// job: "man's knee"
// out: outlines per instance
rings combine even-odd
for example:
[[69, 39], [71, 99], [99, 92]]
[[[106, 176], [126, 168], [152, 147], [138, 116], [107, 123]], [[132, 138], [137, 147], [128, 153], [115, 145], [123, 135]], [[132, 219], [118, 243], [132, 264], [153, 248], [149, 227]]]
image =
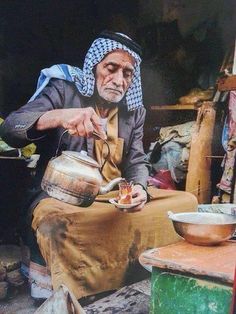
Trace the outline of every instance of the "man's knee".
[[196, 207], [197, 209], [198, 204], [198, 200], [196, 196], [192, 193], [185, 191], [183, 192], [186, 199], [188, 199], [188, 201], [192, 203], [192, 205]]
[[39, 224], [37, 230], [37, 235], [39, 232], [40, 236], [48, 238], [55, 241], [59, 241], [63, 240], [66, 236], [67, 224], [67, 219], [64, 217], [59, 215], [55, 215], [53, 216], [49, 216], [43, 219]]

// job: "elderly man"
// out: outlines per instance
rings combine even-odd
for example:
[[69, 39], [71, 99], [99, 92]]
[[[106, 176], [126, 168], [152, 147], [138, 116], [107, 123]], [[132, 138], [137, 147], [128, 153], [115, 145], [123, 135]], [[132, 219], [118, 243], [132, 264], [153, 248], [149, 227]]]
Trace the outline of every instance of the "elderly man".
[[[46, 267], [41, 266], [43, 259], [35, 253], [35, 243], [31, 243], [32, 259], [30, 270], [32, 297], [46, 297], [50, 296], [51, 280], [53, 288], [57, 288], [60, 284], [64, 284], [72, 290], [77, 298], [118, 287], [124, 283], [124, 278], [130, 264], [134, 263], [142, 249], [156, 245], [155, 226], [151, 224], [158, 219], [158, 208], [167, 204], [169, 209], [182, 205], [181, 210], [196, 208], [196, 201], [192, 195], [182, 192], [163, 192], [152, 191], [151, 195], [154, 199], [159, 196], [163, 199], [159, 206], [155, 200], [147, 204], [147, 191], [148, 165], [145, 159], [142, 142], [145, 111], [143, 106], [140, 74], [141, 50], [138, 44], [123, 34], [105, 31], [93, 42], [86, 55], [83, 70], [65, 65], [59, 65], [43, 70], [39, 79], [37, 91], [27, 104], [9, 116], [2, 126], [1, 135], [9, 144], [15, 147], [23, 146], [31, 142], [35, 142], [40, 156], [33, 192], [30, 202], [30, 213], [32, 213], [32, 227], [36, 235], [40, 250], [46, 263]], [[133, 201], [138, 205], [128, 210], [134, 214], [120, 212], [107, 202], [110, 196], [98, 199], [89, 208], [83, 208], [61, 202], [50, 197], [39, 188], [43, 174], [49, 159], [55, 155], [60, 136], [66, 128], [68, 134], [63, 140], [62, 149], [74, 151], [86, 150], [90, 156], [102, 163], [105, 157], [102, 142], [92, 137], [94, 132], [106, 137], [111, 148], [111, 155], [102, 170], [103, 181], [107, 182], [119, 176], [134, 182]]]

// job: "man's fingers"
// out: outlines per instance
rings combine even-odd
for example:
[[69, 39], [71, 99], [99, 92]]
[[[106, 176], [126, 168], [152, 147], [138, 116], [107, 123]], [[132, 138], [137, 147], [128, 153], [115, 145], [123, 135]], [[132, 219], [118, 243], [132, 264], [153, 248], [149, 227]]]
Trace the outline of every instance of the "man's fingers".
[[99, 117], [94, 110], [94, 109], [91, 108], [90, 114], [90, 118], [94, 126], [101, 125], [101, 122]]
[[129, 214], [130, 213], [141, 211], [145, 204], [145, 202], [143, 202], [141, 203], [135, 207], [133, 207], [129, 209], [128, 210]]
[[92, 134], [94, 131], [94, 127], [91, 121], [87, 116], [86, 119], [84, 121], [84, 123], [83, 123], [86, 136], [88, 137], [92, 136]]
[[132, 198], [133, 196], [133, 202], [136, 203], [144, 203], [144, 205], [147, 201], [147, 192], [139, 185], [135, 185], [133, 189]]
[[84, 137], [86, 136], [86, 132], [84, 127], [84, 123], [81, 123], [76, 125], [77, 133], [79, 136]]
[[91, 121], [93, 125], [95, 133], [97, 133], [102, 139], [106, 139], [106, 136], [104, 131], [102, 127], [101, 121], [99, 117], [96, 113], [95, 110], [94, 112], [91, 116]]
[[147, 201], [147, 198], [146, 193], [144, 194], [136, 196], [138, 197], [133, 197], [133, 203], [142, 203]]
[[86, 132], [84, 127], [82, 122], [81, 124], [80, 122], [80, 124], [71, 125], [71, 124], [65, 128], [67, 129], [69, 134], [73, 136], [79, 136], [83, 137], [86, 136]]
[[77, 130], [74, 128], [69, 128], [68, 131], [68, 133], [72, 136], [76, 135], [77, 134]]
[[132, 213], [138, 212], [141, 211], [144, 206], [145, 202], [141, 203], [135, 207], [130, 208], [128, 209], [122, 210], [123, 212]]
[[67, 117], [66, 115], [65, 120], [62, 125], [64, 128], [68, 130], [69, 134], [75, 136], [88, 137], [92, 136], [93, 133], [97, 133], [99, 137], [100, 137], [105, 140], [106, 139], [106, 135], [102, 127], [100, 118], [92, 107], [82, 109], [78, 109], [78, 111], [74, 112], [74, 110], [72, 111], [67, 112]]

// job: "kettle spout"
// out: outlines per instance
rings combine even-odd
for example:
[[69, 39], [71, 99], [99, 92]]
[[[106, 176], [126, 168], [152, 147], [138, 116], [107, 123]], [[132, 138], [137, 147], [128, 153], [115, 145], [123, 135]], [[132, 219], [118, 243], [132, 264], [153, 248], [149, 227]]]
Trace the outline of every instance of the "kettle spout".
[[103, 186], [100, 187], [99, 194], [101, 194], [102, 195], [107, 193], [113, 189], [113, 187], [125, 179], [120, 177], [119, 177], [117, 178], [116, 178], [110, 181], [107, 185]]

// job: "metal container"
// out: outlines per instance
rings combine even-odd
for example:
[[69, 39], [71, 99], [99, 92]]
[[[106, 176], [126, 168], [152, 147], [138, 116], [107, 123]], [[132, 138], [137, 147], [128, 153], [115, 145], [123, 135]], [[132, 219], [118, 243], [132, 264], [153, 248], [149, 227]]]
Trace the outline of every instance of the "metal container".
[[[41, 187], [46, 193], [52, 197], [70, 204], [85, 207], [91, 206], [98, 194], [106, 194], [116, 185], [124, 179], [122, 178], [116, 178], [112, 180], [106, 185], [102, 187], [102, 176], [100, 172], [100, 165], [92, 158], [88, 156], [86, 151], [82, 151], [78, 152], [74, 151], [63, 151], [59, 157], [58, 154], [62, 138], [68, 131], [66, 130], [61, 134], [55, 156], [49, 161], [41, 183]], [[106, 140], [98, 134], [94, 132], [93, 134], [95, 138], [102, 139], [107, 146], [108, 150], [108, 156], [101, 168], [102, 169], [110, 156], [110, 148]]]
[[232, 215], [211, 213], [201, 213], [197, 212], [183, 213], [179, 213], [175, 214], [171, 212], [168, 212], [168, 217], [172, 220], [175, 231], [182, 237], [187, 241], [193, 244], [207, 246], [216, 245], [229, 239], [233, 236], [236, 228], [236, 217]]
[[48, 193], [52, 197], [73, 205], [77, 205], [85, 207], [89, 206], [94, 202], [95, 198], [98, 194], [105, 194], [108, 192], [123, 179], [121, 178], [116, 178], [112, 180], [106, 185], [102, 187], [102, 177], [99, 170], [99, 165], [95, 160], [88, 156], [86, 152], [63, 151], [61, 155], [50, 160], [43, 177], [41, 184], [42, 189]]

